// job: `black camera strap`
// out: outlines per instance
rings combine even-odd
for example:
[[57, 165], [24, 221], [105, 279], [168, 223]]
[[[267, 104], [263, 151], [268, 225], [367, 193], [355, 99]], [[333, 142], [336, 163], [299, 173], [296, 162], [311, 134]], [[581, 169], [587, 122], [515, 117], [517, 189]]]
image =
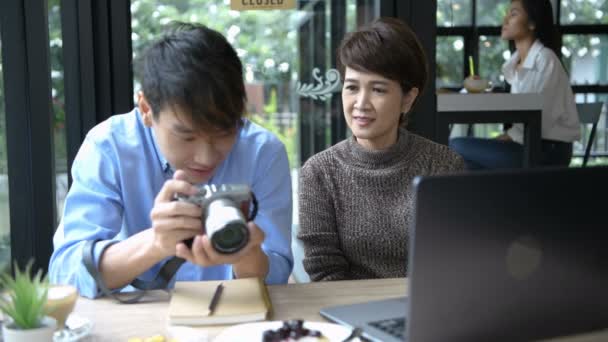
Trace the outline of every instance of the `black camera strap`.
[[[82, 259], [85, 266], [88, 272], [94, 279], [97, 286], [104, 295], [114, 298], [121, 303], [128, 304], [137, 303], [144, 296], [146, 291], [159, 289], [168, 290], [169, 283], [181, 266], [186, 260], [176, 256], [171, 257], [160, 269], [155, 279], [148, 281], [141, 280], [137, 278], [132, 281], [130, 285], [140, 290], [131, 296], [125, 298], [124, 294], [118, 294], [110, 290], [104, 282], [102, 277], [95, 264], [94, 257], [94, 252], [95, 244], [102, 239], [95, 240], [87, 240], [84, 245]], [[256, 196], [251, 192], [253, 208], [250, 211], [248, 221], [253, 221], [257, 215], [258, 209], [258, 202]], [[111, 241], [105, 245], [100, 255], [109, 247], [120, 241]]]
[[[150, 281], [141, 280], [137, 278], [132, 281], [130, 285], [142, 291], [135, 292], [131, 297], [127, 297], [123, 294], [118, 294], [110, 290], [106, 285], [94, 262], [94, 252], [95, 244], [102, 239], [89, 240], [84, 244], [82, 259], [86, 269], [94, 279], [97, 286], [105, 296], [114, 298], [121, 303], [128, 304], [137, 303], [144, 296], [146, 291], [157, 289], [167, 290], [168, 285], [171, 280], [179, 268], [186, 260], [175, 256], [169, 259], [161, 268], [154, 280]], [[120, 241], [112, 241], [105, 245], [100, 255], [110, 246]]]

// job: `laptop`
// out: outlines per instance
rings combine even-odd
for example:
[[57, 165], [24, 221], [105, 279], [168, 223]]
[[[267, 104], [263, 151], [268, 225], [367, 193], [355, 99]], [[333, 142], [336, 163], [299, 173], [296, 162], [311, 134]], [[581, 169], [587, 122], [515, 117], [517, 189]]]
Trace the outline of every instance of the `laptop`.
[[552, 168], [468, 173], [456, 175], [419, 177], [414, 180], [416, 204], [414, 228], [411, 236], [409, 264], [409, 298], [400, 298], [321, 309], [321, 315], [333, 321], [363, 329], [365, 338], [376, 341], [522, 341], [574, 334], [608, 328], [608, 168]]

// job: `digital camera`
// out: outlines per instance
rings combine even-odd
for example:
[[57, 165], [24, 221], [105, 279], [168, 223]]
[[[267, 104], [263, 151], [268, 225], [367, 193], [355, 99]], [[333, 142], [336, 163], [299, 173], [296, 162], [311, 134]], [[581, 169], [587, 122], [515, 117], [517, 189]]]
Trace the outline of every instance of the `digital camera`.
[[[179, 201], [183, 201], [195, 204], [199, 206], [203, 209], [202, 219], [206, 232], [215, 250], [221, 253], [228, 254], [237, 252], [245, 246], [249, 240], [249, 231], [247, 227], [247, 221], [253, 220], [257, 212], [257, 202], [248, 185], [240, 184], [225, 184], [223, 185], [203, 185], [199, 187], [199, 193], [190, 196], [181, 194], [175, 194], [175, 199]], [[191, 247], [192, 239], [185, 242]]]

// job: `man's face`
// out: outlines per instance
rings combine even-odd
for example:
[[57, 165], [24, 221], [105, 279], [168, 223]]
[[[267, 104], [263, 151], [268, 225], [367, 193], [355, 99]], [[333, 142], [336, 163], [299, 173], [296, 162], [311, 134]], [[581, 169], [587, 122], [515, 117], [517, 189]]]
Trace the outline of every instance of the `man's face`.
[[230, 131], [215, 131], [201, 132], [194, 127], [188, 116], [169, 108], [160, 111], [157, 119], [154, 118], [145, 98], [141, 95], [139, 103], [140, 111], [142, 115], [144, 124], [154, 130], [158, 145], [163, 155], [175, 170], [182, 169], [186, 174], [189, 182], [195, 184], [206, 182], [210, 179], [231, 150], [236, 140], [237, 131], [236, 127]]

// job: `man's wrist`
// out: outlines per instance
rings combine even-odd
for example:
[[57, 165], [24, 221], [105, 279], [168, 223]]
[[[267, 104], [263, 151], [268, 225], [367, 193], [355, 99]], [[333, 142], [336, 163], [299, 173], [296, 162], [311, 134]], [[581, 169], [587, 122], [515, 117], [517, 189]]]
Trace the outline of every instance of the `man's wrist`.
[[157, 262], [166, 258], [172, 256], [172, 254], [168, 254], [162, 247], [157, 244], [154, 232], [152, 228], [149, 228], [142, 232], [142, 234], [145, 234], [145, 240], [144, 245], [141, 251], [146, 257], [156, 261]]
[[262, 249], [260, 245], [255, 248], [249, 253], [247, 255], [243, 255], [240, 262], [233, 264], [233, 274], [235, 278], [258, 277], [265, 278], [269, 270], [269, 259]]

